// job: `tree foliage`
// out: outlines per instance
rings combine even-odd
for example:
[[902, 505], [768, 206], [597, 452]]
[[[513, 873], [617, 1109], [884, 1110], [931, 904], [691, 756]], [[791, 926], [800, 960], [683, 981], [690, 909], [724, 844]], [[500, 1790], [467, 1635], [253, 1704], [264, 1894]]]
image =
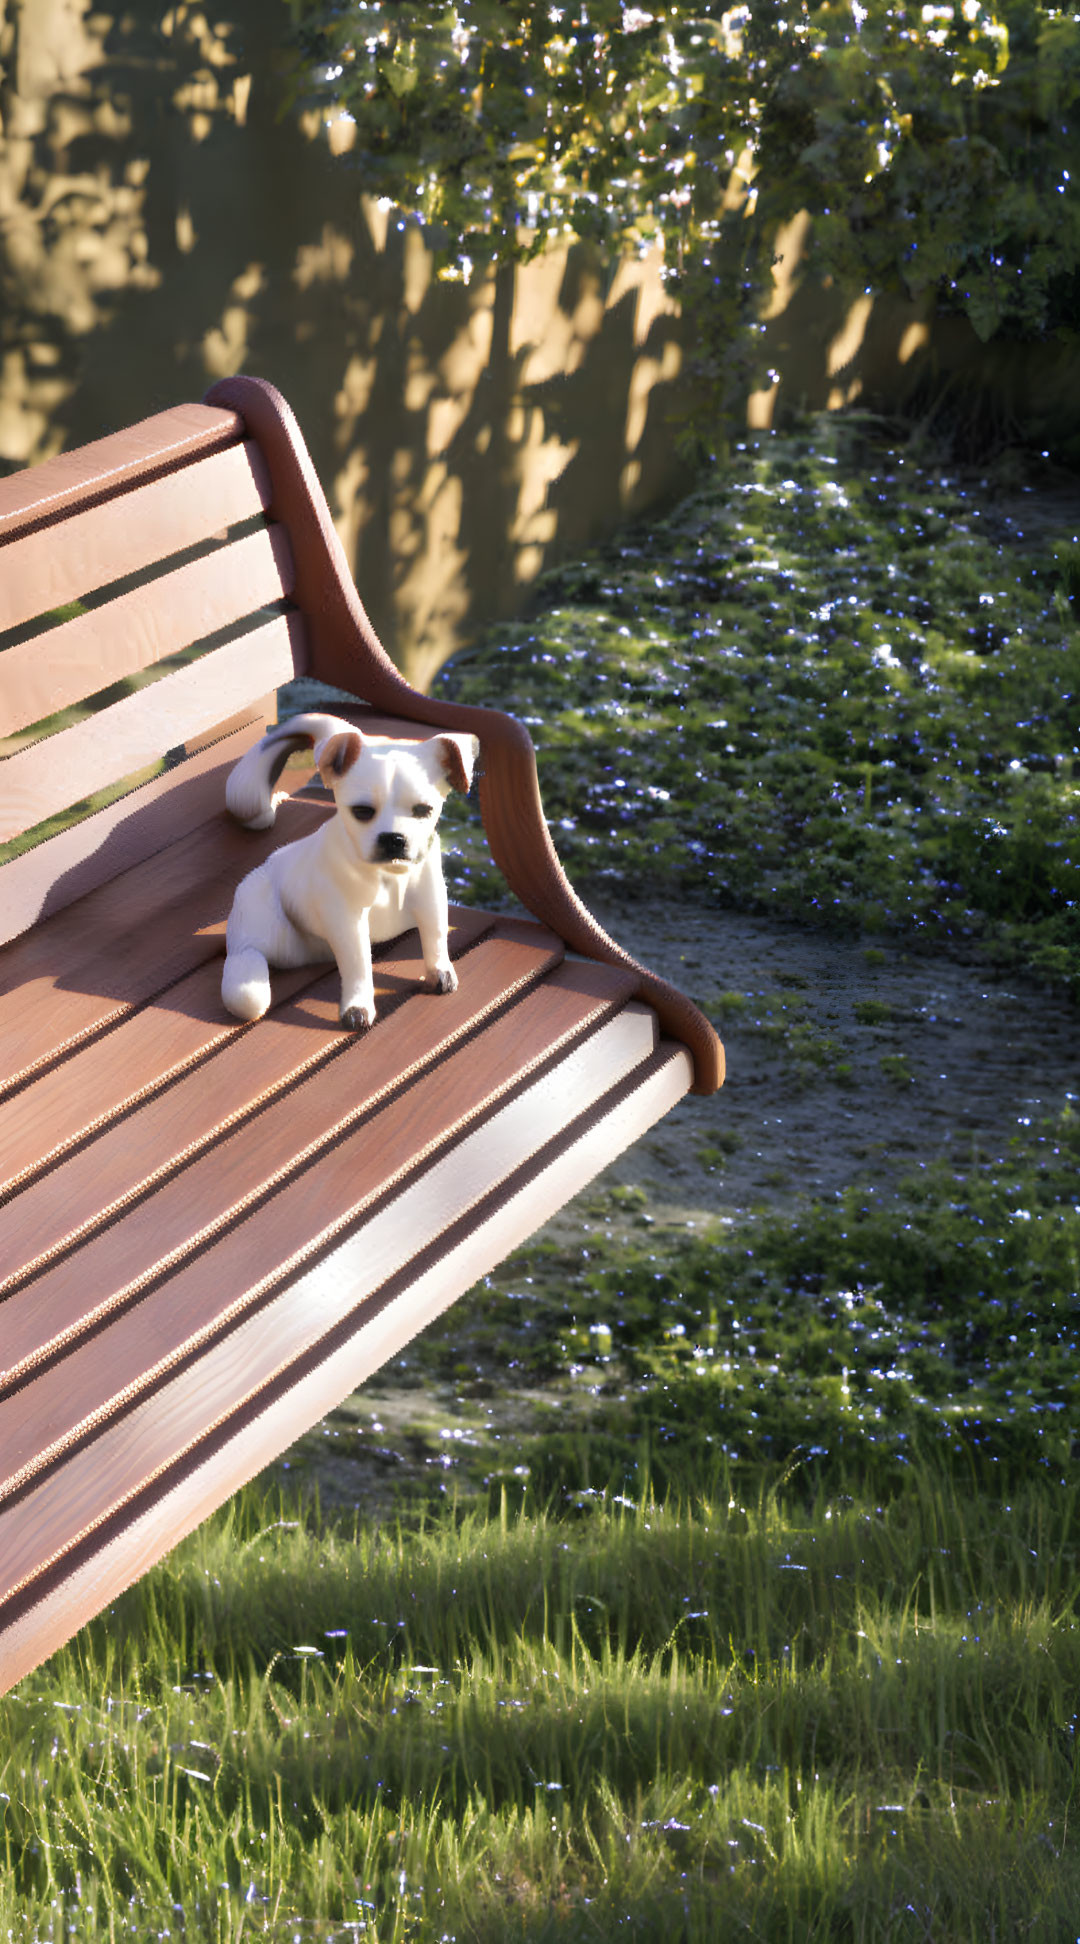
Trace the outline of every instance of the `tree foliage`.
[[426, 227], [449, 276], [534, 254], [560, 235], [592, 239], [609, 248], [664, 243], [670, 274], [737, 261], [743, 288], [764, 285], [778, 228], [801, 208], [810, 211], [815, 265], [850, 289], [929, 291], [967, 313], [979, 335], [1043, 333], [1071, 323], [1080, 250], [1080, 18], [1028, 0], [915, 5], [874, 0], [764, 0], [711, 15], [668, 0], [564, 0], [292, 0], [303, 97], [357, 122], [350, 160], [364, 191], [389, 199]]
[[[315, 99], [353, 115], [360, 130], [353, 161], [366, 191], [391, 198], [442, 235], [447, 255], [457, 264], [521, 258], [566, 232], [608, 244], [690, 233], [716, 199], [718, 149], [731, 116], [729, 34], [665, 2], [646, 12], [609, 0], [553, 6], [546, 0], [466, 0], [449, 7], [432, 0], [339, 0], [303, 10], [299, 28], [306, 82]], [[725, 71], [724, 86], [716, 88], [718, 51]]]

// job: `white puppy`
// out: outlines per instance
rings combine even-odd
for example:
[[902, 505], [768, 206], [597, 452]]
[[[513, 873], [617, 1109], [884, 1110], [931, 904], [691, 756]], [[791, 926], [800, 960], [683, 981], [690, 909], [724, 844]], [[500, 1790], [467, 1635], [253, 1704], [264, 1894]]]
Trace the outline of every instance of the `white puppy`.
[[291, 752], [314, 744], [317, 769], [335, 798], [337, 814], [311, 835], [278, 849], [239, 883], [228, 922], [221, 997], [228, 1010], [245, 1021], [260, 1018], [271, 1004], [269, 966], [287, 968], [334, 958], [341, 975], [340, 1019], [344, 1027], [364, 1031], [375, 1019], [371, 946], [418, 927], [428, 982], [443, 994], [456, 990], [458, 981], [448, 956], [448, 911], [436, 823], [450, 788], [468, 790], [479, 745], [473, 736], [441, 734], [416, 744], [364, 736], [348, 722], [330, 715], [303, 714], [269, 731], [229, 774], [226, 802], [236, 819], [256, 830], [270, 827], [281, 799], [272, 789]]

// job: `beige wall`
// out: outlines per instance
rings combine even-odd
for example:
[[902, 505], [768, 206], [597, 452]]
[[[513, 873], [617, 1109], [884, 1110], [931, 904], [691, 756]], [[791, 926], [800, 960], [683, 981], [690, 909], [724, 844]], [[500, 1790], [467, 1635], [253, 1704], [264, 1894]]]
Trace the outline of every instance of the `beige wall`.
[[216, 376], [242, 369], [273, 379], [294, 406], [326, 488], [365, 602], [389, 647], [421, 683], [486, 618], [514, 610], [540, 567], [685, 485], [666, 413], [680, 365], [677, 318], [653, 263], [624, 265], [604, 281], [579, 252], [550, 256], [497, 285], [439, 282], [417, 233], [359, 196], [347, 156], [335, 155], [323, 127], [282, 112], [280, 49], [288, 19], [284, 0], [208, 0], [202, 5], [145, 0], [132, 12], [105, 17], [83, 0], [0, 0], [2, 154], [0, 158], [0, 460], [28, 463], [204, 390]]
[[[552, 254], [497, 285], [438, 282], [416, 232], [359, 197], [344, 145], [350, 132], [283, 112], [281, 50], [289, 16], [285, 0], [141, 0], [114, 14], [94, 11], [90, 0], [0, 0], [0, 464], [29, 463], [204, 390], [216, 376], [242, 369], [271, 378], [293, 403], [326, 488], [365, 602], [390, 649], [421, 683], [485, 620], [517, 609], [537, 571], [686, 485], [675, 445], [672, 410], [684, 403], [682, 326], [652, 260], [601, 277], [582, 252]], [[745, 400], [750, 425], [768, 426], [785, 405], [888, 404], [939, 368], [968, 373], [975, 341], [955, 320], [940, 339], [909, 305], [853, 306], [800, 277], [800, 224], [782, 244], [764, 343], [778, 381]], [[1008, 379], [1020, 403], [1029, 375]]]
[[767, 429], [788, 410], [858, 410], [923, 417], [973, 457], [989, 447], [1023, 441], [1047, 447], [1064, 463], [1080, 466], [1080, 346], [1059, 339], [1036, 344], [1004, 340], [984, 345], [963, 315], [935, 315], [932, 302], [863, 296], [847, 302], [829, 282], [804, 276], [801, 263], [810, 220], [803, 214], [777, 239], [773, 297], [762, 313], [764, 360], [774, 380], [746, 398], [747, 424]]

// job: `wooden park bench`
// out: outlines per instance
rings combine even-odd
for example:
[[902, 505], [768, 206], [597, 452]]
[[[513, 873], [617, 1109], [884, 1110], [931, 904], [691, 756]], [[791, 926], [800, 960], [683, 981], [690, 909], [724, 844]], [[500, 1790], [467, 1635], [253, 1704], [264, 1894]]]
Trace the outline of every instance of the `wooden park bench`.
[[[315, 472], [287, 405], [268, 384], [238, 376], [189, 403], [0, 483], [0, 839], [11, 853], [0, 876], [0, 1692], [31, 1669], [535, 1229], [692, 1087], [708, 1093], [722, 1082], [722, 1048], [700, 1012], [606, 937], [569, 887], [547, 835], [529, 735], [513, 718], [416, 694], [384, 653], [359, 602]], [[416, 737], [459, 728], [480, 737], [479, 805], [492, 855], [532, 920], [454, 907], [450, 942], [461, 984], [452, 997], [425, 992], [415, 933], [384, 949], [376, 967], [377, 1025], [364, 1036], [340, 1030], [336, 970], [277, 973], [273, 1011], [245, 1026], [224, 1012], [219, 994], [224, 925], [235, 884], [271, 847], [308, 831], [332, 811], [301, 768], [283, 774], [290, 795], [271, 834], [240, 829], [223, 809], [228, 769], [276, 717], [274, 690], [300, 672], [350, 692], [356, 706], [329, 705], [374, 732]], [[128, 792], [72, 822], [71, 808], [121, 782]]]

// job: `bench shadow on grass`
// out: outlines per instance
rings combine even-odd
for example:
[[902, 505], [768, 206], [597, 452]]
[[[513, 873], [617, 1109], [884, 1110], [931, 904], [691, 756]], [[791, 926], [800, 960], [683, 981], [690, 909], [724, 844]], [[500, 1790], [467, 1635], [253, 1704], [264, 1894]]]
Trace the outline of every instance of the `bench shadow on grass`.
[[717, 1922], [750, 1923], [760, 1937], [855, 1936], [889, 1939], [1005, 1934], [1065, 1920], [1079, 1886], [1056, 1835], [1076, 1758], [1065, 1720], [1078, 1678], [1075, 1631], [1063, 1626], [1072, 1497], [1048, 1526], [1046, 1496], [1020, 1487], [1007, 1511], [930, 1460], [889, 1507], [832, 1497], [595, 1512], [583, 1519], [441, 1520], [416, 1530], [345, 1535], [296, 1520], [259, 1526], [256, 1494], [236, 1504], [90, 1630], [104, 1651], [146, 1668], [156, 1639], [177, 1646], [204, 1670], [171, 1694], [197, 1697], [197, 1767], [214, 1766], [213, 1816], [260, 1825], [263, 1804], [286, 1801], [290, 1832], [347, 1882], [359, 1853], [382, 1915], [432, 1907], [477, 1936], [558, 1939], [586, 1917], [593, 1935], [715, 1937]]

